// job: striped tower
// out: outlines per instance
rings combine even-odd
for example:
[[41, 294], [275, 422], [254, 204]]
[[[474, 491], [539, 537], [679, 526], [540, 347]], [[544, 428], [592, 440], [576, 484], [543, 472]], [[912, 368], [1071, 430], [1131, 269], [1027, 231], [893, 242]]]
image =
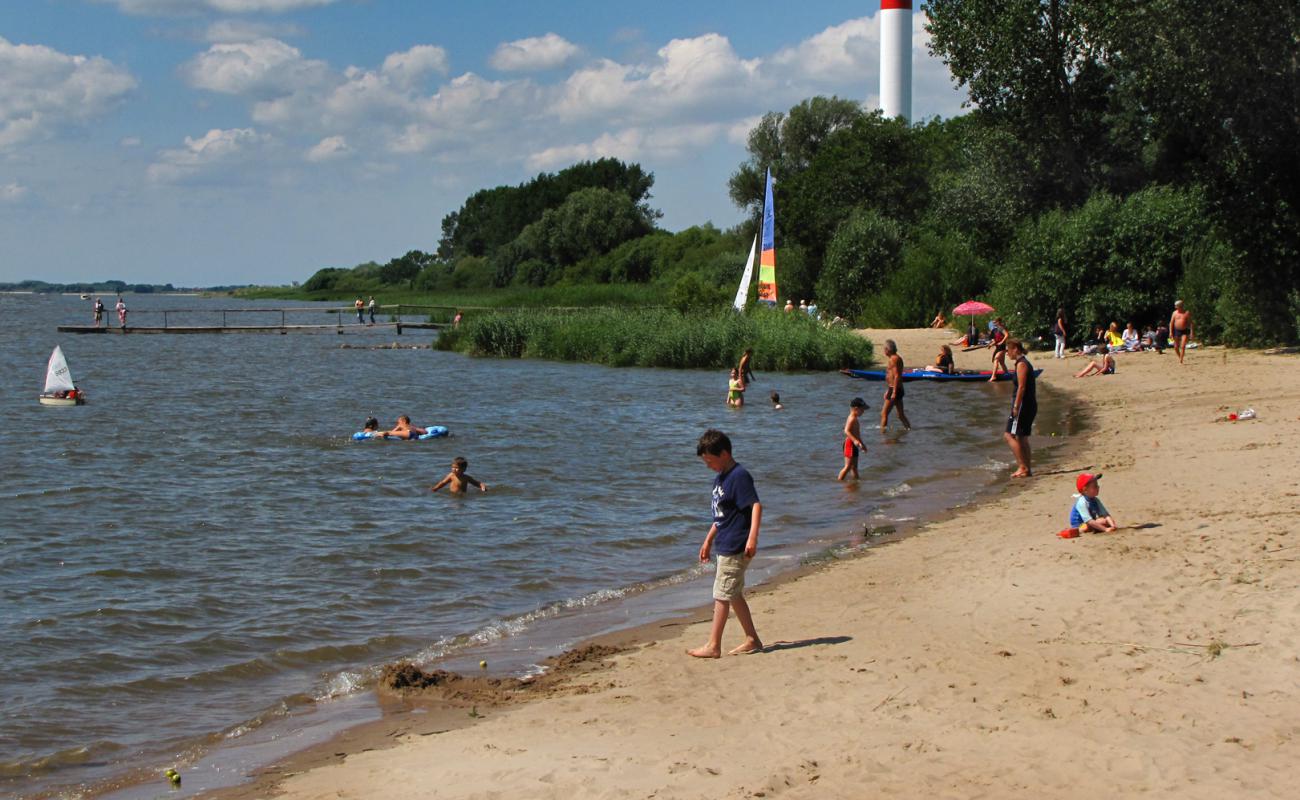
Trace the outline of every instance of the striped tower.
[[902, 117], [910, 122], [912, 98], [912, 0], [882, 0], [879, 18], [880, 30], [880, 98], [881, 110], [886, 118]]

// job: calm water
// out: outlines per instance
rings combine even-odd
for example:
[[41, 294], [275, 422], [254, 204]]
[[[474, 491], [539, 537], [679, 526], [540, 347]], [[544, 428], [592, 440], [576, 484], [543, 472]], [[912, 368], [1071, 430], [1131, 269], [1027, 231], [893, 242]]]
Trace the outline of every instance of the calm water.
[[[880, 388], [831, 374], [759, 375], [751, 396], [779, 389], [787, 408], [776, 413], [763, 401], [738, 412], [724, 407], [725, 374], [472, 359], [433, 351], [340, 349], [397, 340], [392, 330], [350, 335], [60, 336], [54, 326], [89, 322], [88, 302], [74, 297], [0, 296], [0, 410], [5, 418], [0, 445], [0, 793], [27, 793], [102, 780], [132, 764], [158, 765], [196, 758], [217, 740], [235, 741], [264, 722], [295, 716], [363, 690], [378, 665], [404, 656], [459, 664], [490, 650], [495, 667], [524, 672], [535, 659], [603, 626], [647, 621], [645, 615], [708, 602], [693, 557], [708, 523], [710, 473], [694, 456], [694, 441], [707, 426], [730, 432], [738, 459], [754, 473], [765, 505], [762, 561], [768, 571], [797, 564], [800, 555], [841, 541], [868, 520], [909, 520], [961, 503], [995, 479], [1007, 457], [998, 426], [1009, 386], [919, 386], [909, 391], [908, 406], [918, 429], [899, 438], [871, 436], [859, 488], [834, 483], [848, 399], [863, 393], [876, 413]], [[454, 438], [418, 443], [353, 443], [347, 438], [370, 413], [389, 423], [400, 413], [452, 428]], [[37, 405], [45, 361], [58, 343], [91, 403], [70, 410]], [[426, 492], [459, 454], [491, 491], [461, 499]], [[227, 299], [128, 296], [132, 309], [249, 306]], [[676, 601], [655, 601], [675, 587], [690, 586]], [[401, 341], [427, 344], [430, 334], [408, 335]]]

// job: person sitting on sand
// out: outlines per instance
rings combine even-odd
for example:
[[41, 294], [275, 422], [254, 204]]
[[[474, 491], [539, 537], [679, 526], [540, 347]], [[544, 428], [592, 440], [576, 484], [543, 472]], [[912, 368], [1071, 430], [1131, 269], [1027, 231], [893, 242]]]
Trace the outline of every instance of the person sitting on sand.
[[1079, 378], [1094, 375], [1108, 375], [1116, 373], [1116, 362], [1112, 354], [1108, 352], [1103, 352], [1098, 359], [1089, 362], [1075, 377]]
[[1141, 351], [1140, 336], [1133, 323], [1129, 322], [1121, 335], [1124, 349], [1128, 351]]
[[709, 469], [717, 473], [712, 486], [712, 524], [699, 551], [699, 561], [706, 564], [712, 555], [716, 557], [716, 570], [713, 588], [713, 616], [708, 641], [704, 646], [686, 651], [688, 655], [698, 658], [720, 658], [722, 637], [729, 614], [733, 609], [744, 633], [745, 641], [729, 651], [730, 655], [762, 652], [763, 645], [756, 631], [750, 609], [744, 596], [744, 579], [746, 570], [756, 552], [762, 516], [762, 506], [751, 474], [733, 458], [731, 441], [723, 432], [709, 428], [697, 442], [697, 454]]
[[968, 326], [967, 333], [961, 337], [949, 343], [951, 345], [959, 345], [966, 348], [972, 348], [981, 346], [979, 335], [979, 330], [972, 318]]
[[1111, 352], [1115, 352], [1124, 349], [1124, 341], [1122, 336], [1119, 331], [1117, 322], [1111, 322], [1105, 334], [1106, 345]]
[[783, 406], [780, 399], [779, 393], [775, 391], [771, 391], [770, 397], [774, 410], [782, 410]]
[[954, 364], [952, 351], [950, 345], [942, 345], [934, 364], [924, 366], [924, 370], [928, 372], [936, 372], [946, 374], [952, 374], [954, 369]]
[[947, 326], [947, 320], [942, 310], [940, 310], [930, 324], [930, 328], [936, 329], [940, 329]]
[[393, 429], [379, 433], [382, 438], [393, 438], [413, 440], [428, 432], [426, 429], [412, 425], [409, 416], [403, 415], [398, 417], [397, 421]]
[[729, 388], [727, 399], [727, 405], [738, 408], [744, 406], [744, 392], [746, 387], [740, 377], [740, 373], [738, 369], [734, 368], [730, 371]]
[[1070, 526], [1079, 530], [1096, 533], [1112, 532], [1118, 529], [1118, 525], [1100, 500], [1098, 480], [1102, 477], [1101, 473], [1081, 473], [1076, 479], [1077, 499], [1070, 511]]
[[1106, 329], [1102, 326], [1097, 326], [1094, 330], [1092, 337], [1084, 342], [1081, 348], [1081, 353], [1085, 354], [1092, 354], [1104, 351], [1107, 347], [1106, 340]]
[[459, 456], [453, 459], [450, 473], [430, 489], [435, 493], [445, 486], [451, 485], [449, 491], [453, 494], [466, 494], [468, 486], [475, 486], [482, 492], [487, 492], [487, 485], [464, 473], [469, 463], [464, 457]]

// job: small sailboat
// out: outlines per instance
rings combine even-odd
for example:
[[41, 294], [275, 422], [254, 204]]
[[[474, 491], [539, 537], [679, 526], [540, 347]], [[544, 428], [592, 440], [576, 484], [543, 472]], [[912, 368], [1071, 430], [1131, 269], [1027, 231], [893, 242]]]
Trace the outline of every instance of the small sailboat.
[[86, 401], [84, 393], [75, 386], [68, 365], [60, 347], [55, 346], [48, 363], [44, 390], [40, 395], [39, 400], [42, 405], [65, 406], [83, 405]]
[[[758, 300], [773, 307], [777, 304], [777, 290], [775, 272], [774, 219], [771, 173], [768, 169], [766, 176], [765, 198], [762, 229], [761, 233], [762, 245], [759, 267], [759, 283]], [[743, 311], [746, 305], [755, 265], [755, 256], [760, 238], [756, 236], [752, 245], [734, 301], [732, 306], [738, 311]]]

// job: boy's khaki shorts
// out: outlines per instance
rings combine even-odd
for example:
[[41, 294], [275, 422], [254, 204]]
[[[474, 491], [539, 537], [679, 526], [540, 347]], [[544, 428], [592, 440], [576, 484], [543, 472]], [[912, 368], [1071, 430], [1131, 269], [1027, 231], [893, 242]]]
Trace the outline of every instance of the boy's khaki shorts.
[[742, 597], [744, 588], [744, 580], [746, 569], [752, 558], [746, 557], [743, 552], [732, 555], [717, 555], [715, 581], [713, 589], [714, 600], [731, 601]]

